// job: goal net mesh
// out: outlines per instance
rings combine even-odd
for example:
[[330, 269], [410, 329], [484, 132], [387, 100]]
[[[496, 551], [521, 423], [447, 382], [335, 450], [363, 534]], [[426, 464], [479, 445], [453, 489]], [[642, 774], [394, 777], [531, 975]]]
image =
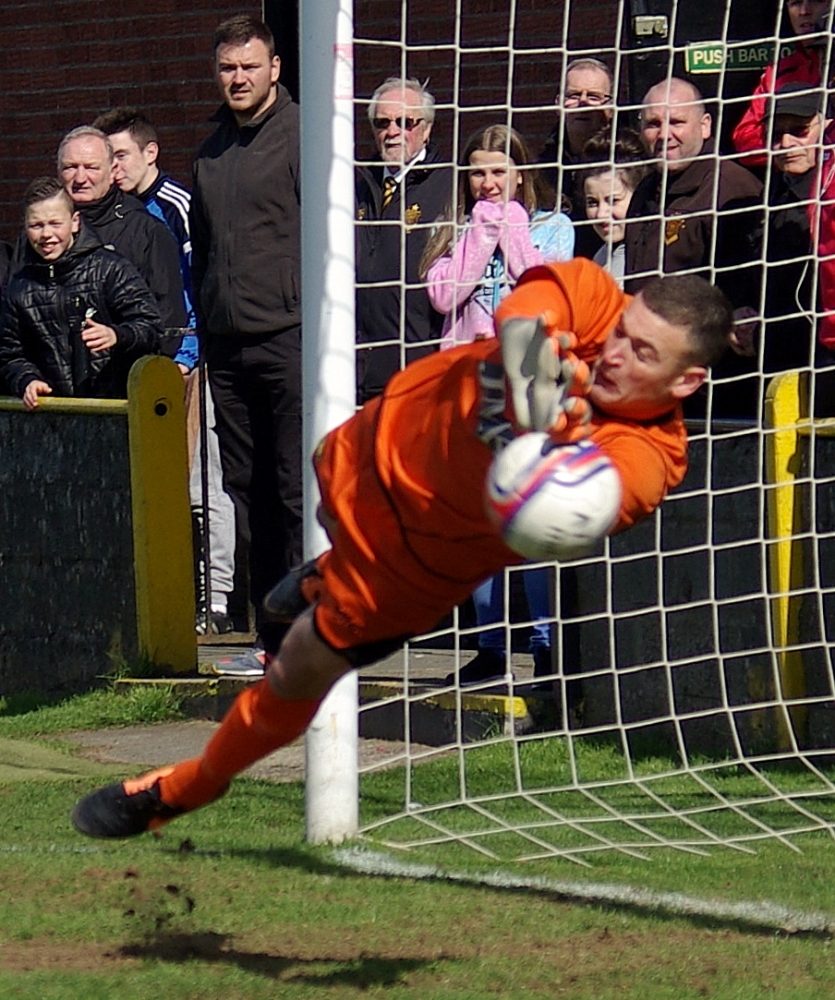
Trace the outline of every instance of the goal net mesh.
[[[502, 622], [506, 674], [497, 681], [461, 687], [457, 671], [475, 656], [480, 630], [469, 604], [392, 658], [361, 672], [361, 735], [380, 738], [360, 774], [362, 835], [379, 844], [437, 852], [455, 845], [495, 861], [560, 857], [586, 865], [602, 850], [642, 855], [655, 849], [752, 851], [760, 840], [776, 839], [796, 851], [811, 837], [831, 837], [835, 815], [833, 643], [835, 634], [835, 456], [832, 357], [814, 346], [820, 316], [819, 257], [812, 240], [787, 254], [774, 156], [749, 168], [763, 183], [760, 241], [747, 261], [723, 259], [718, 225], [706, 225], [710, 276], [724, 286], [743, 280], [746, 267], [764, 275], [749, 306], [757, 327], [752, 356], [718, 369], [690, 422], [690, 466], [686, 479], [651, 517], [581, 561], [543, 566], [550, 590], [551, 671], [531, 690], [531, 615], [524, 598], [523, 569], [506, 570]], [[375, 86], [389, 76], [426, 80], [438, 104], [432, 140], [451, 166], [472, 130], [495, 122], [514, 126], [534, 151], [553, 150], [543, 164], [563, 187], [568, 164], [565, 124], [558, 102], [571, 60], [593, 56], [612, 68], [615, 123], [635, 128], [646, 89], [673, 76], [691, 80], [704, 95], [711, 118], [711, 162], [741, 160], [730, 139], [758, 80], [794, 47], [785, 11], [766, 4], [617, 3], [575, 4], [568, 0], [488, 0], [440, 4], [357, 0], [354, 47], [358, 169], [376, 163], [367, 105]], [[769, 362], [769, 345], [785, 328], [804, 345], [783, 368]], [[401, 219], [400, 281], [405, 285], [407, 233], [434, 221]], [[710, 216], [732, 230], [738, 208], [722, 209], [717, 181]], [[816, 46], [823, 80], [829, 80], [829, 18]], [[404, 364], [411, 354], [402, 310], [400, 331], [388, 331]], [[644, 221], [666, 228], [670, 218], [658, 207]], [[818, 163], [832, 156], [822, 137], [814, 149]], [[796, 196], [801, 209], [816, 199], [808, 187]], [[675, 177], [662, 175], [664, 196]]]

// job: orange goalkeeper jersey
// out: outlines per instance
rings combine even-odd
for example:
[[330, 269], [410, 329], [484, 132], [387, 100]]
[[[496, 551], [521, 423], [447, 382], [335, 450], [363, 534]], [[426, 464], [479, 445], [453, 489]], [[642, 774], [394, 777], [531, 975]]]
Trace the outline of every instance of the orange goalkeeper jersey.
[[[351, 561], [366, 563], [362, 571], [353, 570], [351, 587], [362, 586], [373, 566], [384, 568], [387, 585], [414, 594], [426, 592], [436, 618], [417, 625], [410, 616], [410, 601], [400, 601], [404, 634], [427, 630], [476, 585], [506, 565], [523, 561], [505, 546], [485, 512], [484, 484], [493, 453], [477, 434], [482, 402], [481, 365], [502, 363], [498, 340], [485, 340], [420, 359], [393, 377], [383, 394], [325, 437], [316, 460], [324, 508], [340, 523], [332, 556], [339, 557], [340, 537], [351, 536]], [[556, 313], [556, 328], [576, 333], [578, 356], [592, 365], [628, 300], [608, 274], [587, 259], [578, 258], [569, 262], [543, 266], [527, 272], [500, 308], [498, 317], [540, 314], [547, 309]], [[619, 471], [624, 491], [618, 531], [649, 514], [686, 471], [686, 432], [678, 410], [658, 420], [637, 423], [594, 413], [591, 438], [602, 448]], [[375, 638], [362, 625], [358, 634], [364, 639]]]

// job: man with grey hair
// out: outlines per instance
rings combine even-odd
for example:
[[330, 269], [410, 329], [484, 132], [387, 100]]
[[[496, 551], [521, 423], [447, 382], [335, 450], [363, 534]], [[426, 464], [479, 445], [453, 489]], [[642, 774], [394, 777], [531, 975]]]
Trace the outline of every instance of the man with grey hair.
[[[358, 352], [358, 391], [362, 402], [379, 393], [391, 375], [405, 363], [436, 348], [443, 320], [433, 309], [418, 274], [419, 263], [434, 221], [442, 214], [451, 197], [453, 182], [452, 167], [442, 164], [437, 150], [430, 142], [435, 115], [434, 98], [419, 80], [390, 77], [377, 87], [369, 103], [368, 114], [379, 162], [358, 170], [357, 185], [356, 269], [358, 286], [356, 308]], [[405, 357], [398, 346], [390, 341], [405, 343]], [[364, 347], [382, 341], [390, 342], [383, 346]], [[405, 301], [401, 319], [401, 297], [405, 290]]]
[[[57, 152], [57, 170], [59, 178], [86, 223], [92, 227], [103, 242], [133, 263], [150, 289], [157, 303], [166, 329], [181, 330], [187, 324], [177, 242], [164, 224], [147, 213], [141, 200], [123, 192], [113, 182], [114, 159], [112, 147], [108, 138], [102, 131], [91, 126], [82, 126], [72, 130], [63, 137]], [[163, 343], [164, 353], [173, 355], [179, 347], [181, 337], [169, 337]]]
[[560, 112], [557, 124], [547, 141], [540, 158], [544, 176], [563, 197], [570, 216], [575, 223], [575, 255], [592, 258], [601, 244], [590, 223], [586, 224], [585, 200], [580, 173], [586, 162], [583, 154], [586, 143], [612, 120], [614, 82], [612, 72], [606, 64], [596, 58], [582, 57], [571, 61], [566, 68], [563, 87], [554, 100]]

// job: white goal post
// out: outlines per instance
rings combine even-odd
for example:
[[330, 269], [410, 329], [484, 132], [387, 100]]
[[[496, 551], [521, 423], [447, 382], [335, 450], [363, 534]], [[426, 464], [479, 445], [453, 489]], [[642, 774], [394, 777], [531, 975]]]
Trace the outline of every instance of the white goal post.
[[[301, 133], [303, 234], [302, 251], [304, 337], [303, 358], [303, 452], [310, 457], [323, 434], [353, 414], [355, 396], [354, 323], [353, 70], [352, 47], [353, 21], [351, 0], [324, 0], [300, 6], [302, 124]], [[357, 676], [350, 672], [334, 687], [309, 727], [306, 737], [306, 822], [308, 839], [314, 842], [337, 842], [356, 832], [358, 823], [357, 717]], [[305, 466], [305, 558], [311, 558], [323, 550], [327, 542], [314, 514], [319, 494], [309, 461]]]
[[[503, 686], [464, 688], [443, 680], [474, 656], [479, 631], [467, 607], [379, 668], [367, 668], [335, 690], [308, 735], [308, 837], [321, 843], [359, 834], [377, 844], [433, 853], [450, 846], [492, 861], [559, 857], [585, 866], [602, 850], [645, 856], [660, 849], [749, 851], [768, 838], [799, 851], [806, 836], [831, 836], [835, 827], [835, 370], [834, 357], [810, 348], [806, 362], [767, 371], [772, 332], [820, 321], [818, 258], [812, 245], [786, 258], [777, 202], [769, 201], [778, 173], [771, 155], [752, 169], [764, 183], [760, 256], [728, 264], [721, 256], [719, 226], [708, 226], [712, 278], [730, 285], [750, 266], [765, 274], [752, 309], [759, 331], [753, 359], [717, 373], [690, 425], [690, 473], [655, 515], [584, 560], [546, 568], [551, 580], [553, 659], [547, 695], [524, 696], [531, 665], [525, 644], [533, 621], [524, 603], [521, 570], [506, 570], [503, 619], [507, 672]], [[757, 24], [746, 3], [618, 2], [596, 5], [509, 0], [503, 5], [457, 0], [451, 5], [405, 0], [321, 0], [300, 6], [303, 193], [303, 263], [306, 450], [354, 408], [354, 296], [354, 170], [374, 162], [366, 111], [373, 88], [389, 75], [425, 79], [438, 102], [434, 137], [451, 166], [472, 129], [493, 122], [513, 125], [538, 153], [554, 129], [550, 167], [560, 183], [566, 173], [565, 128], [555, 105], [573, 58], [601, 58], [613, 71], [616, 122], [635, 127], [644, 91], [657, 81], [684, 76], [705, 94], [717, 147], [704, 155], [714, 162], [744, 162], [730, 139], [760, 74], [793, 48], [779, 3]], [[788, 280], [803, 281], [803, 296], [775, 320], [771, 289]], [[360, 768], [357, 758], [357, 712], [362, 730], [394, 737]], [[308, 482], [306, 523], [309, 554], [325, 544], [313, 520], [314, 491]], [[831, 12], [818, 38], [823, 84], [830, 78]], [[719, 207], [709, 214], [731, 228], [744, 222], [744, 209]], [[657, 208], [647, 217], [674, 239], [680, 225]], [[744, 397], [753, 400], [750, 415], [725, 414]], [[819, 159], [835, 154], [822, 135], [815, 148]]]

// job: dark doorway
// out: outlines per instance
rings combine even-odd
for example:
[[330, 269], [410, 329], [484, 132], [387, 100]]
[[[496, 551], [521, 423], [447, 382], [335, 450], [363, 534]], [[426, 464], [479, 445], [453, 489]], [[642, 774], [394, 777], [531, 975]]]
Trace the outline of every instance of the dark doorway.
[[298, 0], [264, 0], [264, 19], [274, 35], [277, 53], [281, 60], [280, 81], [288, 90], [294, 101], [299, 102], [299, 31]]

